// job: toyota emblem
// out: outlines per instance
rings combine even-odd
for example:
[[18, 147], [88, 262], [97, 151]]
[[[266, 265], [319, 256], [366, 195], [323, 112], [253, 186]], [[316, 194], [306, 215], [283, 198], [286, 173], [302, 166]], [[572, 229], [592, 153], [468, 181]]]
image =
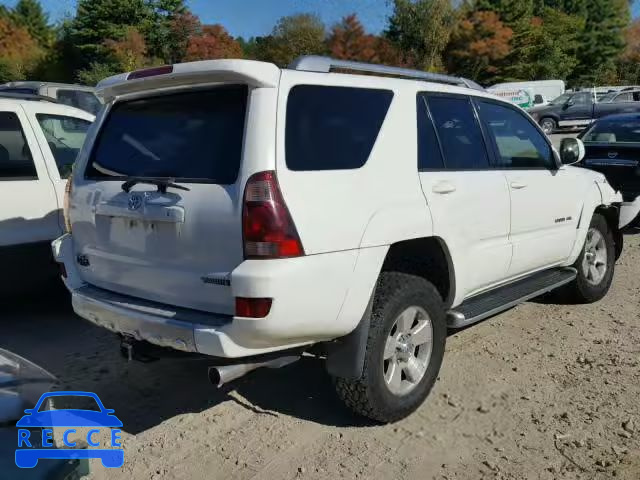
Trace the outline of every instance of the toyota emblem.
[[141, 196], [137, 194], [133, 194], [129, 197], [128, 202], [128, 209], [132, 211], [137, 210], [142, 206], [143, 201]]

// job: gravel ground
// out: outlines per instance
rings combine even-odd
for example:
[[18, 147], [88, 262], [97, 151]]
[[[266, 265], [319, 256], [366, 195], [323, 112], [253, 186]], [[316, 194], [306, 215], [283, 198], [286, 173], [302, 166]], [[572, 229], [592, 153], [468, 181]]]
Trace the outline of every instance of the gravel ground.
[[257, 371], [218, 391], [206, 382], [206, 360], [161, 361], [148, 364], [127, 363], [118, 356], [118, 341], [109, 333], [84, 322], [71, 313], [66, 295], [59, 291], [14, 301], [0, 320], [0, 345], [26, 357], [59, 376], [62, 389], [95, 391], [124, 423], [125, 466], [119, 470], [104, 469], [98, 462], [92, 464], [92, 479], [278, 479], [363, 478], [446, 479], [640, 479], [640, 305], [640, 235], [629, 234], [610, 294], [598, 304], [580, 306], [552, 304], [542, 298], [450, 336], [441, 376], [427, 402], [410, 418], [389, 426], [373, 425], [353, 417], [337, 400], [321, 363], [311, 357], [278, 371]]

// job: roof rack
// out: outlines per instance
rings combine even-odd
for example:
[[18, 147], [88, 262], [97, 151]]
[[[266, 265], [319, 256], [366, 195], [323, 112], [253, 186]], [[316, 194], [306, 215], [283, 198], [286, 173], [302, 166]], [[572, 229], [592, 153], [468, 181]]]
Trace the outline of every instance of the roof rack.
[[60, 103], [56, 99], [48, 96], [34, 94], [16, 93], [8, 91], [4, 91], [0, 88], [0, 98], [4, 98], [20, 100], [43, 101], [54, 103]]
[[485, 90], [482, 86], [471, 80], [460, 77], [422, 71], [418, 70], [352, 61], [340, 60], [322, 56], [309, 55], [307, 56], [300, 56], [291, 63], [288, 68], [294, 70], [324, 73], [329, 73], [333, 70], [343, 70], [357, 72], [362, 72], [406, 78], [423, 80], [438, 83], [465, 87], [480, 90]]

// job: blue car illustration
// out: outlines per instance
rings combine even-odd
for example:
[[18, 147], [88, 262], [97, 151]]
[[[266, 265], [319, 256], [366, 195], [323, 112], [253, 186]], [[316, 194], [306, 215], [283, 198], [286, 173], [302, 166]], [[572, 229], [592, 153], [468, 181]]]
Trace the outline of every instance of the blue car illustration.
[[[34, 408], [25, 410], [26, 414], [15, 425], [20, 428], [48, 428], [52, 427], [83, 428], [118, 428], [123, 426], [122, 422], [114, 415], [114, 409], [106, 409], [96, 394], [91, 392], [71, 391], [60, 391], [46, 393], [42, 395]], [[92, 448], [86, 449], [64, 448], [18, 448], [15, 453], [16, 465], [23, 468], [31, 468], [36, 466], [39, 459], [76, 459], [99, 458], [105, 467], [114, 468], [122, 466], [124, 462], [124, 453], [122, 448]], [[80, 409], [67, 409], [39, 411], [46, 400], [50, 398], [63, 397], [89, 397], [95, 400], [100, 411]], [[87, 443], [91, 444], [89, 438]]]

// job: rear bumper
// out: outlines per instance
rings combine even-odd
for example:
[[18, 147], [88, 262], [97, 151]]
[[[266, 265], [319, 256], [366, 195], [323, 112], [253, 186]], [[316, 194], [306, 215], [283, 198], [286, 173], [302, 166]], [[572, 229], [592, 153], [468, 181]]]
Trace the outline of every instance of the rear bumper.
[[360, 317], [348, 323], [339, 318], [353, 270], [357, 252], [340, 252], [335, 254], [319, 255], [284, 261], [246, 261], [231, 273], [231, 286], [234, 296], [274, 298], [272, 310], [267, 317], [259, 319], [228, 316], [177, 307], [120, 294], [88, 284], [82, 278], [76, 263], [72, 236], [68, 234], [52, 242], [55, 261], [64, 264], [67, 275], [64, 281], [71, 293], [74, 311], [83, 318], [101, 327], [164, 347], [218, 357], [235, 358], [252, 356], [293, 348], [339, 337], [353, 329]]

